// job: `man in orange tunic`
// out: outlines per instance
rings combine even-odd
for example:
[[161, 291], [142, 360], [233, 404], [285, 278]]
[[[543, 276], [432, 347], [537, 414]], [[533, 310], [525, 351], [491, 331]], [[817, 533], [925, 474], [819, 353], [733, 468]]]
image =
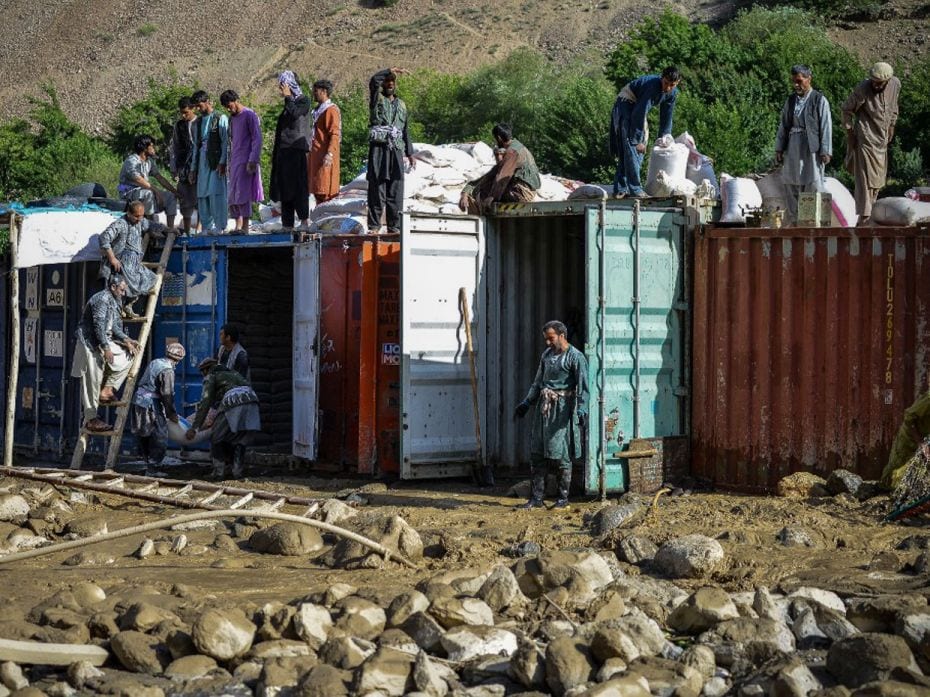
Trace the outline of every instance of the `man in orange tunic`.
[[308, 159], [308, 170], [309, 192], [314, 195], [317, 205], [338, 195], [340, 184], [340, 148], [342, 123], [340, 110], [330, 99], [333, 89], [333, 83], [328, 80], [317, 80], [312, 87], [313, 98], [318, 104], [312, 113], [313, 125], [313, 132], [311, 148]]

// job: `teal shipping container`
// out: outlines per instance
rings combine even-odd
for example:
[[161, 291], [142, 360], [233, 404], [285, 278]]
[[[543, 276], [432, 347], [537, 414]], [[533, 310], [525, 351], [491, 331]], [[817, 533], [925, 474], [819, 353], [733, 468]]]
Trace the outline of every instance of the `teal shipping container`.
[[[532, 383], [544, 345], [541, 328], [547, 320], [559, 319], [568, 326], [570, 341], [585, 353], [589, 364], [590, 424], [584, 455], [575, 465], [574, 488], [590, 494], [628, 490], [654, 490], [665, 480], [687, 473], [689, 420], [688, 296], [687, 259], [691, 235], [701, 215], [682, 198], [644, 202], [586, 200], [499, 205], [493, 215], [466, 226], [465, 219], [417, 214], [406, 217], [402, 243], [402, 477], [407, 479], [464, 475], [477, 447], [471, 390], [477, 390], [484, 459], [502, 473], [527, 467], [530, 459], [529, 420], [514, 420], [513, 411]], [[471, 387], [463, 326], [456, 297], [459, 287], [465, 288], [471, 305], [477, 372], [476, 386]]]

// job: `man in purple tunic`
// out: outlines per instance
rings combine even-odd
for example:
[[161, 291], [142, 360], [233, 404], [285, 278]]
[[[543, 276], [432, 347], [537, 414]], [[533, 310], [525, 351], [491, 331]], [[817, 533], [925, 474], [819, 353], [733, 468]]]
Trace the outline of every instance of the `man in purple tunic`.
[[262, 143], [262, 134], [259, 115], [239, 102], [239, 96], [234, 90], [225, 90], [220, 97], [221, 104], [230, 114], [230, 140], [228, 201], [230, 216], [237, 220], [234, 232], [247, 233], [252, 212], [252, 202], [264, 200], [264, 194], [259, 166]]

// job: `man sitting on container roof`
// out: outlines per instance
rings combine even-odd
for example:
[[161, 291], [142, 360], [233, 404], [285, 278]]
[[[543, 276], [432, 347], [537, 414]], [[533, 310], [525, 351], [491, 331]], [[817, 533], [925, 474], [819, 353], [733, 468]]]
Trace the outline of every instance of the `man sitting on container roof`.
[[193, 441], [198, 431], [203, 426], [209, 411], [214, 404], [219, 403], [216, 418], [212, 425], [211, 438], [211, 456], [213, 460], [213, 478], [223, 479], [228, 465], [232, 464], [232, 478], [239, 478], [244, 475], [245, 449], [255, 433], [261, 430], [258, 398], [248, 381], [235, 371], [218, 364], [217, 359], [210, 357], [201, 361], [198, 367], [204, 379], [202, 394], [192, 426], [186, 433], [186, 438]]
[[[882, 474], [880, 483], [883, 488], [895, 490], [900, 483], [906, 471], [907, 462], [914, 456], [919, 446], [927, 449], [927, 445], [921, 445], [926, 437], [930, 434], [930, 390], [920, 395], [912, 405], [905, 411], [902, 424], [899, 429], [894, 440], [888, 462]], [[930, 451], [926, 455], [930, 458]]]
[[513, 137], [511, 125], [499, 122], [491, 131], [498, 145], [495, 151], [497, 163], [490, 171], [478, 179], [467, 183], [462, 192], [459, 203], [460, 210], [476, 215], [487, 214], [496, 202], [528, 202], [534, 200], [536, 192], [541, 185], [540, 173], [532, 153], [519, 141]]
[[[133, 152], [125, 159], [119, 175], [118, 191], [122, 199], [128, 202], [140, 201], [144, 204], [145, 215], [152, 220], [157, 212], [166, 212], [168, 227], [174, 227], [177, 210], [177, 189], [161, 173], [155, 161], [156, 152], [153, 138], [147, 134], [135, 137]], [[153, 186], [150, 179], [158, 181], [166, 190], [162, 191]]]
[[567, 508], [573, 458], [581, 457], [582, 435], [586, 429], [588, 408], [587, 363], [584, 354], [568, 342], [566, 325], [559, 321], [549, 321], [543, 327], [543, 335], [548, 348], [543, 352], [535, 378], [526, 397], [515, 409], [515, 417], [523, 418], [535, 404], [531, 435], [531, 471], [532, 475], [531, 496], [520, 508], [534, 508], [543, 506], [547, 470], [551, 464], [558, 468], [558, 498], [553, 508]]

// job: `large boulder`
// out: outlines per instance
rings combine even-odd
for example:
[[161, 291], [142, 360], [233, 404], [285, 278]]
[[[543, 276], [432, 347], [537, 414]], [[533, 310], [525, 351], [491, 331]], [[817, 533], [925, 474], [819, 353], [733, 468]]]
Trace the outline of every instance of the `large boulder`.
[[474, 598], [440, 597], [436, 599], [429, 608], [429, 612], [444, 628], [448, 629], [462, 625], [494, 625], [493, 611], [484, 601]]
[[354, 694], [364, 695], [370, 692], [375, 692], [392, 697], [400, 697], [408, 693], [414, 687], [412, 678], [415, 656], [387, 647], [381, 647], [361, 665], [355, 674]]
[[329, 610], [322, 606], [311, 603], [300, 603], [293, 618], [293, 627], [298, 636], [305, 641], [314, 649], [320, 648], [327, 639], [333, 625], [333, 621]]
[[191, 633], [194, 644], [201, 653], [222, 661], [233, 659], [246, 653], [252, 645], [255, 635], [256, 627], [240, 609], [206, 610], [195, 622]]
[[[374, 516], [358, 516], [347, 522], [351, 524], [355, 532], [412, 561], [420, 560], [423, 555], [423, 545], [420, 535], [400, 516], [383, 514]], [[372, 568], [382, 568], [384, 562], [383, 557], [366, 546], [343, 537], [321, 560], [328, 566], [335, 568], [355, 569]]]
[[596, 512], [591, 518], [589, 525], [594, 535], [603, 536], [642, 517], [644, 509], [640, 503], [634, 501], [625, 504], [605, 506]]
[[702, 578], [710, 576], [716, 571], [722, 567], [725, 557], [723, 549], [719, 542], [706, 536], [698, 534], [692, 534], [671, 540], [663, 545], [655, 556], [654, 563], [660, 572], [672, 578]]
[[928, 611], [927, 600], [924, 596], [910, 595], [880, 595], [882, 596], [849, 598], [846, 604], [846, 616], [848, 620], [863, 632], [894, 632], [899, 619], [915, 613]]
[[536, 598], [555, 588], [562, 587], [567, 589], [573, 602], [580, 606], [585, 606], [595, 598], [599, 590], [614, 580], [609, 566], [602, 556], [590, 549], [578, 552], [562, 551], [545, 552], [534, 558], [521, 559], [512, 568], [521, 590], [527, 597]]
[[323, 541], [316, 529], [310, 526], [293, 523], [280, 523], [257, 531], [249, 538], [249, 546], [254, 550], [261, 553], [289, 556], [301, 556], [315, 553], [323, 549]]
[[862, 477], [848, 470], [842, 469], [838, 469], [831, 472], [826, 483], [826, 488], [832, 495], [849, 494], [855, 496], [863, 482]]
[[585, 684], [592, 678], [594, 666], [590, 651], [584, 643], [567, 636], [560, 636], [549, 642], [546, 651], [545, 670], [547, 683], [553, 694], [557, 696], [564, 695], [567, 691]]
[[677, 606], [668, 619], [668, 625], [680, 633], [694, 634], [706, 631], [722, 621], [739, 618], [739, 612], [728, 594], [720, 588], [714, 587], [705, 587], [696, 591], [683, 603]]
[[128, 671], [155, 675], [160, 674], [171, 661], [171, 657], [165, 645], [156, 637], [132, 630], [117, 633], [110, 641], [110, 648], [121, 665]]
[[341, 629], [349, 635], [368, 640], [373, 640], [383, 632], [386, 624], [386, 615], [384, 610], [376, 604], [358, 597], [353, 596], [344, 599], [335, 604], [335, 608], [342, 612], [335, 624], [337, 628]]
[[795, 637], [787, 625], [772, 619], [740, 618], [722, 622], [699, 637], [699, 642], [711, 647], [714, 652], [717, 664], [727, 668], [736, 665], [747, 665], [758, 666], [777, 656], [793, 654], [796, 647]]
[[451, 629], [440, 638], [440, 642], [449, 659], [455, 661], [467, 661], [477, 657], [489, 655], [498, 656], [511, 656], [517, 651], [518, 644], [516, 635], [509, 631], [491, 626], [461, 626]]
[[779, 496], [789, 498], [808, 498], [827, 494], [826, 486], [826, 480], [819, 476], [809, 472], [796, 472], [781, 479], [777, 485], [777, 492]]
[[920, 672], [912, 653], [904, 639], [893, 635], [874, 633], [866, 633], [836, 642], [829, 649], [826, 664], [828, 671], [840, 682], [847, 687], [854, 688], [873, 681], [888, 680], [893, 670], [899, 668]]
[[505, 566], [496, 566], [477, 592], [477, 597], [485, 601], [492, 610], [499, 612], [515, 603], [525, 600], [516, 578], [511, 570]]

